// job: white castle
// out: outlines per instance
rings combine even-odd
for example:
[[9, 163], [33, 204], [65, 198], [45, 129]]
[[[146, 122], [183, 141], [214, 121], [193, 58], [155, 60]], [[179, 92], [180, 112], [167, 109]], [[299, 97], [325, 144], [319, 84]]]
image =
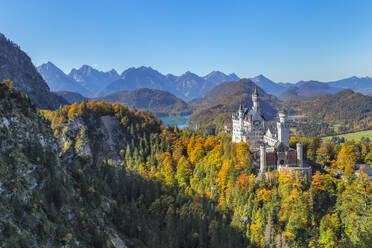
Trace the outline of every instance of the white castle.
[[268, 169], [276, 169], [280, 170], [286, 168], [292, 171], [301, 171], [309, 177], [311, 176], [311, 167], [305, 167], [303, 160], [303, 147], [301, 143], [297, 143], [295, 150], [289, 146], [290, 125], [284, 112], [279, 112], [279, 120], [276, 126], [276, 132], [272, 132], [268, 127], [265, 132], [265, 120], [263, 115], [260, 110], [259, 101], [259, 97], [257, 87], [255, 87], [252, 97], [253, 104], [252, 109], [245, 109], [241, 104], [237, 112], [232, 114], [232, 142], [238, 143], [241, 142], [248, 142], [254, 158], [256, 159], [255, 163], [260, 169], [261, 174]]

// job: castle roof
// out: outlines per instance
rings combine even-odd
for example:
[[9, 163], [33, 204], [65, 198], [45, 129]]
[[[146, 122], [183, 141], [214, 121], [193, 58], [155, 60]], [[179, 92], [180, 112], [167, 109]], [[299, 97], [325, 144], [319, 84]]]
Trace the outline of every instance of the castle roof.
[[253, 109], [251, 109], [250, 111], [249, 109], [248, 115], [251, 115], [252, 116], [252, 120], [265, 120], [263, 115], [259, 112]]
[[272, 138], [273, 136], [272, 132], [271, 132], [270, 128], [268, 128], [266, 133], [265, 136]]
[[242, 102], [239, 107], [239, 111], [243, 111], [243, 107]]

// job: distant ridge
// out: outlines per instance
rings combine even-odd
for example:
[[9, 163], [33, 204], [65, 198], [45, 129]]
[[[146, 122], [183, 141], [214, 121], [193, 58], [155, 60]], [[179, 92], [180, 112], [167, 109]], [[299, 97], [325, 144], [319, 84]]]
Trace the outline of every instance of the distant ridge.
[[92, 97], [100, 90], [106, 86], [113, 81], [119, 78], [118, 74], [113, 68], [111, 71], [105, 72], [99, 71], [90, 66], [86, 65], [81, 66], [79, 69], [72, 69], [68, 75], [51, 62], [47, 62], [47, 63], [40, 65], [37, 69], [44, 79], [48, 84], [52, 91], [69, 91], [76, 92], [86, 97]]
[[358, 77], [354, 76], [352, 77], [346, 78], [341, 80], [328, 82], [329, 85], [335, 87], [350, 89], [358, 91], [361, 90], [372, 89], [372, 78], [370, 77]]
[[212, 71], [212, 72], [208, 74], [203, 77], [204, 79], [211, 82], [215, 84], [215, 86], [221, 83], [226, 82], [233, 81], [237, 81], [241, 79], [234, 73], [228, 74], [229, 75], [222, 73], [224, 72], [216, 71]]
[[48, 62], [38, 67], [37, 68], [38, 72], [42, 75], [45, 81], [47, 81], [49, 86], [52, 91], [67, 91], [78, 92], [84, 96], [88, 96], [89, 94], [89, 90], [71, 78], [51, 62]]
[[116, 70], [113, 69], [107, 72], [103, 72], [85, 64], [78, 69], [74, 69], [67, 75], [51, 62], [39, 66], [38, 69], [53, 91], [69, 91], [76, 92], [86, 97], [101, 97], [118, 91], [129, 90], [133, 90], [141, 88], [149, 88], [167, 91], [185, 100], [189, 100], [201, 97], [214, 87], [219, 84], [226, 81], [236, 81], [240, 78], [234, 73], [228, 74], [218, 71], [214, 71], [202, 77], [195, 74], [189, 71], [179, 76], [171, 74], [164, 75], [150, 67], [143, 66], [136, 68], [132, 67], [124, 71], [119, 75]]
[[296, 86], [289, 87], [287, 90], [280, 94], [279, 99], [284, 100], [301, 100], [315, 97], [328, 94], [335, 94], [342, 90], [341, 88], [338, 88], [330, 86], [329, 84], [316, 81], [301, 81], [296, 84]]
[[159, 116], [178, 115], [186, 115], [191, 114], [192, 110], [190, 106], [187, 103], [168, 92], [154, 89], [141, 88], [131, 91], [119, 91], [108, 95], [103, 97], [93, 99], [94, 101], [98, 101], [103, 100], [112, 103], [119, 103], [131, 107], [133, 106], [138, 109], [143, 110], [148, 110], [152, 112]]
[[87, 65], [83, 65], [78, 69], [72, 69], [68, 76], [80, 84], [80, 85], [89, 90], [90, 94], [90, 95], [94, 95], [96, 92], [101, 90], [107, 86], [107, 85], [116, 80], [119, 79], [119, 75], [116, 70], [113, 69], [109, 71], [105, 72], [97, 70], [92, 67]]
[[64, 98], [69, 104], [78, 103], [82, 102], [85, 98], [86, 99], [85, 97], [78, 93], [69, 91], [56, 91], [54, 93]]
[[[145, 66], [128, 68], [119, 75], [117, 71], [113, 69], [106, 72], [100, 71], [88, 65], [83, 65], [78, 69], [74, 69], [67, 75], [50, 62], [49, 62], [38, 67], [38, 69], [53, 91], [70, 91], [77, 92], [86, 97], [101, 97], [118, 91], [129, 90], [134, 90], [140, 88], [149, 88], [167, 91], [184, 100], [189, 101], [203, 97], [216, 86], [224, 82], [238, 81], [240, 79], [235, 73], [227, 74], [220, 71], [213, 71], [204, 76], [200, 76], [189, 71], [179, 76], [171, 74], [164, 75], [151, 67]], [[309, 82], [318, 82], [316, 81], [300, 81], [296, 83], [285, 83], [275, 82], [261, 74], [250, 79], [254, 83], [268, 93], [284, 99], [296, 99], [312, 97], [324, 94], [332, 94], [337, 93], [340, 89], [345, 88], [366, 94], [371, 94], [372, 90], [372, 78], [368, 77], [352, 77], [336, 81], [328, 82], [324, 82], [319, 89], [309, 89], [305, 90], [302, 84]], [[53, 70], [47, 70], [48, 67], [53, 67]]]

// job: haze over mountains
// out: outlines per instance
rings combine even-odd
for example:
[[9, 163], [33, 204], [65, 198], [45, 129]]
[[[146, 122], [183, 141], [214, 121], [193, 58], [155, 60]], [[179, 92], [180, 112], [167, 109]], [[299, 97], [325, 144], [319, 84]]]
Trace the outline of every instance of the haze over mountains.
[[[48, 84], [52, 91], [69, 91], [76, 92], [86, 97], [102, 97], [118, 91], [127, 91], [145, 88], [161, 90], [169, 92], [185, 101], [201, 98], [216, 86], [224, 82], [238, 81], [240, 78], [234, 73], [228, 74], [218, 71], [214, 71], [204, 76], [200, 76], [189, 71], [179, 76], [168, 74], [165, 75], [150, 67], [143, 66], [136, 68], [132, 67], [124, 71], [119, 75], [117, 71], [113, 69], [107, 72], [100, 71], [88, 65], [84, 65], [77, 69], [72, 69], [70, 73], [66, 74], [51, 62], [38, 66], [38, 70]], [[272, 94], [278, 97], [282, 100], [297, 100], [314, 97], [326, 94], [334, 94], [338, 92], [342, 89], [349, 89], [369, 95], [372, 91], [372, 78], [368, 77], [352, 77], [336, 81], [329, 82], [307, 81], [300, 81], [294, 84], [288, 83], [275, 82], [261, 74], [249, 79], [253, 82], [267, 93]]]

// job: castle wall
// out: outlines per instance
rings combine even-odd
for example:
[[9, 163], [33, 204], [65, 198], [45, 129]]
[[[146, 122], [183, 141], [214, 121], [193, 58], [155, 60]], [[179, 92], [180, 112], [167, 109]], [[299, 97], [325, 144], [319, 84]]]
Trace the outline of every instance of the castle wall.
[[266, 154], [266, 162], [267, 166], [276, 167], [276, 154], [274, 152], [270, 152]]
[[288, 165], [296, 165], [297, 163], [297, 154], [295, 150], [291, 150], [289, 151], [288, 152]]

